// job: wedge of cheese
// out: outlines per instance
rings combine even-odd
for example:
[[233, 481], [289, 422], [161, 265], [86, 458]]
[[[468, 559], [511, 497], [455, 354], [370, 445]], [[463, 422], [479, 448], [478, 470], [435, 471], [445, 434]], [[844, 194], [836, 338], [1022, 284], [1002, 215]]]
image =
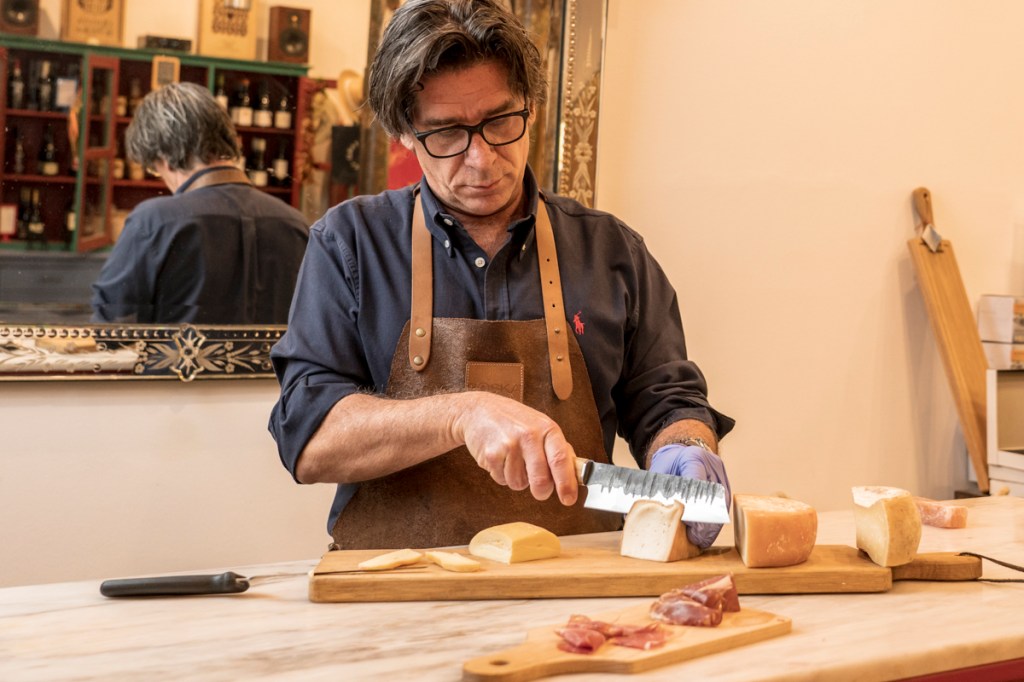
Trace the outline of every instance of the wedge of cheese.
[[457, 572], [472, 572], [481, 570], [481, 564], [476, 560], [454, 552], [434, 550], [424, 552], [424, 557], [426, 560], [436, 564], [446, 570]]
[[811, 554], [816, 541], [817, 515], [813, 507], [800, 501], [779, 497], [744, 494], [734, 494], [733, 522], [735, 545], [745, 565], [752, 568], [791, 566], [805, 562]]
[[637, 500], [632, 506], [625, 518], [620, 547], [620, 554], [624, 556], [653, 561], [668, 562], [691, 558], [702, 552], [698, 547], [689, 542], [686, 533], [686, 527], [681, 520], [684, 508], [683, 504], [675, 502], [671, 505], [652, 500]]
[[915, 497], [914, 501], [917, 506], [923, 524], [940, 528], [955, 529], [966, 528], [968, 511], [966, 506], [919, 497]]
[[921, 517], [913, 497], [908, 491], [897, 488], [881, 486], [858, 486], [852, 488], [857, 547], [865, 551], [873, 562], [881, 566], [889, 567], [907, 564], [915, 558], [922, 533]]
[[523, 522], [514, 522], [487, 528], [477, 533], [468, 544], [469, 553], [475, 556], [508, 564], [557, 557], [561, 551], [559, 539], [548, 530], [535, 525]]
[[379, 570], [387, 570], [396, 568], [400, 566], [418, 563], [422, 557], [421, 553], [411, 549], [403, 549], [386, 553], [361, 562], [357, 565], [359, 569], [368, 571]]

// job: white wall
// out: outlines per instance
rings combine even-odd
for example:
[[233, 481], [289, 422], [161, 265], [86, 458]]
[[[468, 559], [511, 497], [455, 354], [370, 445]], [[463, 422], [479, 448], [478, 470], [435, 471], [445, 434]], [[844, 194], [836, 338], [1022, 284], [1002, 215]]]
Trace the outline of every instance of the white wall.
[[724, 445], [734, 490], [759, 493], [783, 491], [825, 510], [847, 506], [851, 484], [886, 484], [947, 498], [965, 482], [966, 457], [953, 403], [905, 244], [913, 235], [910, 191], [923, 184], [932, 190], [938, 231], [953, 242], [970, 301], [983, 293], [1024, 292], [1024, 41], [1024, 3], [1009, 1], [978, 3], [919, 0], [643, 0], [611, 0], [600, 130], [597, 205], [619, 215], [642, 233], [677, 287], [691, 354], [709, 377], [712, 400], [739, 423]]
[[193, 381], [17, 383], [0, 382], [0, 457], [0, 586], [134, 575], [319, 557], [327, 548], [326, 518], [333, 495], [332, 486], [298, 486], [280, 463], [266, 423], [277, 394], [276, 381]]
[[[253, 0], [258, 40], [257, 51], [260, 58], [265, 58], [270, 7], [280, 5], [311, 10], [310, 76], [335, 79], [344, 68], [361, 72], [365, 69], [371, 1], [367, 0], [309, 0], [301, 1]], [[153, 35], [192, 39], [194, 53], [197, 48], [199, 0], [162, 3], [151, 0], [125, 0], [124, 47], [136, 47], [138, 35]], [[42, 12], [40, 37], [55, 39], [59, 37], [62, 0], [41, 0], [40, 5]]]

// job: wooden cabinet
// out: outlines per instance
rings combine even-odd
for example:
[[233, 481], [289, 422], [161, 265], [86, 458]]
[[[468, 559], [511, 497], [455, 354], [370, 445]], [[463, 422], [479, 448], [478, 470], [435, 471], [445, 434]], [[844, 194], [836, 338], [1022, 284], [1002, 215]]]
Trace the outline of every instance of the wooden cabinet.
[[309, 89], [305, 66], [214, 58], [157, 51], [114, 48], [0, 35], [0, 127], [5, 131], [0, 141], [0, 203], [18, 220], [0, 229], [0, 257], [3, 250], [93, 251], [113, 244], [129, 211], [141, 201], [168, 192], [162, 181], [126, 160], [123, 139], [134, 107], [152, 86], [155, 56], [177, 59], [178, 80], [198, 83], [225, 97], [230, 107], [246, 92], [256, 112], [236, 124], [248, 170], [260, 180], [254, 149], [262, 147], [267, 183], [262, 189], [297, 207], [301, 188], [292, 178], [296, 159], [304, 156], [300, 112], [308, 109], [301, 99]]

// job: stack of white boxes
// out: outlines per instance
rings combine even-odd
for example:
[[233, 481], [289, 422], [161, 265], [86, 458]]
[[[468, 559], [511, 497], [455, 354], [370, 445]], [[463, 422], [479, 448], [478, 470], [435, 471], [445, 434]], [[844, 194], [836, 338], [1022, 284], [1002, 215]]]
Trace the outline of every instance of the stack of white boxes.
[[1010, 494], [1024, 497], [1024, 296], [1002, 296], [991, 295], [982, 297], [978, 310], [978, 322], [979, 332], [988, 362], [987, 381], [987, 454], [990, 482], [990, 493], [995, 494]]

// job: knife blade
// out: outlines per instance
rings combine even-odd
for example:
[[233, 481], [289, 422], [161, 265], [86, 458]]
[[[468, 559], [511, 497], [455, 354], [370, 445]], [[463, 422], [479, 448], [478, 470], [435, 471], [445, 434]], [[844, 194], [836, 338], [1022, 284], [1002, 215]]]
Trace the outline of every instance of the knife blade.
[[[230, 571], [217, 574], [163, 576], [105, 580], [100, 585], [101, 594], [108, 597], [148, 597], [217, 594], [232, 594], [244, 592], [254, 585], [276, 582], [296, 577], [309, 575], [309, 572], [274, 574], [250, 577], [243, 576]], [[372, 572], [362, 569], [352, 569], [325, 572], [316, 574], [321, 575], [347, 573], [365, 573]], [[388, 573], [401, 570], [425, 569], [427, 565], [411, 565], [388, 569]]]
[[645, 499], [655, 500], [667, 504], [678, 501], [684, 505], [681, 521], [724, 524], [730, 521], [728, 504], [724, 485], [714, 482], [599, 463], [583, 458], [576, 458], [577, 480], [588, 489], [583, 507], [627, 514], [635, 501]]

